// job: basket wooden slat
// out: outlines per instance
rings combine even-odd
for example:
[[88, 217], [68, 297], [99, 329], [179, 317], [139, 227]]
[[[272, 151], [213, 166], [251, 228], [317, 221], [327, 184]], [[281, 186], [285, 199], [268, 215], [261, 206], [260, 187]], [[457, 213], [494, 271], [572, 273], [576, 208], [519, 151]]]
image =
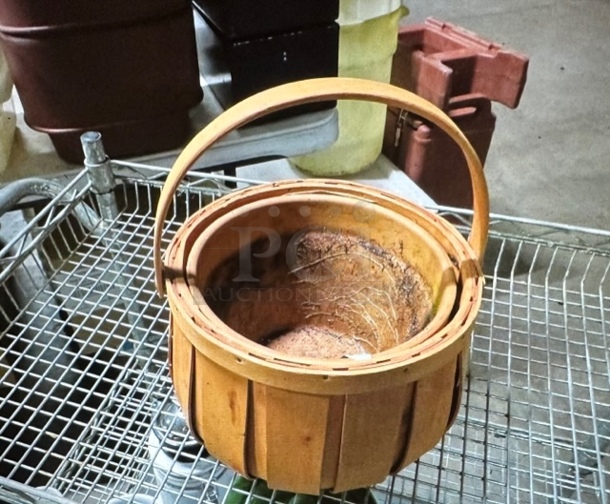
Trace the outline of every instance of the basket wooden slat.
[[[171, 355], [170, 366], [172, 380], [177, 398], [182, 408], [185, 418], [189, 421], [193, 416], [191, 394], [193, 376], [195, 376], [195, 360], [198, 352], [180, 330], [175, 323], [175, 318], [173, 318], [171, 326], [171, 333], [169, 346]], [[195, 429], [191, 429], [195, 432]]]
[[299, 493], [314, 494], [318, 492], [324, 462], [331, 397], [319, 395], [296, 394], [290, 391], [267, 386], [266, 400], [264, 404], [255, 403], [254, 407], [264, 407], [266, 411], [266, 439], [262, 440], [267, 446], [267, 474], [265, 478], [272, 489], [292, 487]]
[[267, 391], [268, 387], [258, 382], [251, 382], [252, 386], [251, 389], [250, 402], [251, 406], [248, 421], [248, 435], [246, 441], [246, 453], [249, 470], [251, 474], [268, 474], [268, 468], [267, 463], [268, 457], [268, 447], [265, 441], [268, 439], [267, 432], [267, 408], [261, 407], [254, 408], [253, 404], [266, 404]]
[[[363, 479], [373, 478], [381, 481], [391, 472], [400, 435], [404, 428], [403, 418], [411, 411], [411, 390], [412, 386], [409, 384], [364, 394], [353, 394], [345, 397], [345, 403], [341, 449], [336, 480], [333, 487], [339, 491], [356, 488]], [[375, 452], [385, 453], [385, 456], [363, 461], [363, 454]]]
[[450, 425], [450, 417], [452, 404], [459, 399], [460, 390], [456, 385], [460, 377], [456, 374], [458, 358], [453, 362], [448, 364], [426, 377], [416, 382], [410, 410], [409, 434], [402, 459], [395, 467], [395, 471], [400, 470], [431, 449], [439, 442], [438, 432], [445, 432]]
[[217, 453], [222, 452], [227, 464], [242, 474], [247, 474], [247, 466], [245, 448], [249, 395], [249, 381], [243, 377], [229, 371], [200, 353], [196, 353], [195, 368], [193, 376], [197, 378], [191, 382], [191, 401], [194, 406], [191, 421], [195, 432], [205, 433], [205, 445], [210, 453]]

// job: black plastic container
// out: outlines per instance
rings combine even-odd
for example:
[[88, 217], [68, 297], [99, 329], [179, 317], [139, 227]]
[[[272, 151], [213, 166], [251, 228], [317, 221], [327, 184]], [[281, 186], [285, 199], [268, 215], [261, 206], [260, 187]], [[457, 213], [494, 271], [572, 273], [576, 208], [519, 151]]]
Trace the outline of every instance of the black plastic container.
[[248, 39], [259, 36], [287, 32], [317, 25], [327, 25], [335, 21], [339, 14], [339, 0], [318, 0], [298, 1], [276, 0], [194, 0], [193, 4], [196, 9], [209, 20], [218, 31], [227, 39]]
[[[335, 22], [300, 29], [242, 40], [234, 40], [225, 37], [213, 27], [205, 18], [201, 17], [197, 25], [197, 40], [199, 59], [202, 74], [222, 106], [226, 108], [245, 98], [270, 87], [298, 80], [320, 77], [335, 77], [338, 73], [338, 57], [339, 27]], [[321, 102], [296, 107], [266, 117], [265, 120], [273, 120], [310, 112], [320, 111], [334, 107], [337, 102]]]
[[93, 129], [102, 132], [107, 153], [114, 157], [146, 154], [178, 147], [185, 142], [190, 134], [189, 109], [201, 101], [202, 96], [195, 41], [192, 6], [189, 0], [108, 0], [60, 0], [56, 2], [41, 2], [33, 0], [3, 0], [0, 16], [0, 43], [5, 54], [10, 71], [23, 104], [25, 121], [30, 127], [49, 134], [59, 155], [70, 162], [81, 163], [83, 158], [79, 137], [82, 132]]

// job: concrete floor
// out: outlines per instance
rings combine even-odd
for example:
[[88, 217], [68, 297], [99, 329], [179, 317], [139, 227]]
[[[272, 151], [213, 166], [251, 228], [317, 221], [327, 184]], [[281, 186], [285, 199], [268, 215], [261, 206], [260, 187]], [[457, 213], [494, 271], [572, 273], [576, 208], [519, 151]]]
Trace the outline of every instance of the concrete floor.
[[493, 212], [605, 229], [610, 229], [610, 0], [506, 0], [499, 2], [484, 0], [438, 0], [431, 2], [406, 0], [411, 14], [402, 22], [411, 23], [420, 22], [429, 16], [459, 25], [495, 42], [503, 44], [530, 57], [528, 79], [520, 105], [514, 111], [496, 103], [497, 124], [486, 165]]

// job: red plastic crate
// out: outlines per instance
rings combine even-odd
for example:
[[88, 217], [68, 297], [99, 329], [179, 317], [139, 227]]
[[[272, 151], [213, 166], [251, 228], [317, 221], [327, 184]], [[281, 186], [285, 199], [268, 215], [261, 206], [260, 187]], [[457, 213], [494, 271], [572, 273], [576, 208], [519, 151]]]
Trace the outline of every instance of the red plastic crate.
[[[430, 18], [423, 24], [401, 27], [398, 37], [398, 47], [393, 60], [391, 83], [414, 92], [430, 101], [447, 112], [463, 131], [484, 164], [489, 149], [496, 122], [491, 106], [493, 100], [511, 108], [517, 108], [525, 85], [529, 60], [526, 56], [484, 39], [469, 31], [455, 25]], [[439, 204], [451, 206], [472, 208], [472, 192], [466, 164], [460, 151], [443, 132], [415, 116], [405, 116], [402, 110], [388, 109], [382, 152], [408, 175]]]
[[452, 24], [429, 18], [422, 24], [403, 26], [399, 32], [397, 50], [395, 54], [391, 82], [412, 91], [444, 109], [447, 107], [450, 98], [468, 94], [477, 93], [492, 101], [499, 102], [510, 108], [517, 108], [525, 84], [529, 60], [526, 56], [480, 37], [472, 32]]
[[[387, 118], [386, 134], [384, 140], [384, 153], [438, 204], [466, 208], [472, 208], [472, 190], [468, 170], [461, 150], [445, 132], [416, 116], [409, 116], [395, 109], [390, 109]], [[484, 163], [489, 149], [495, 125], [496, 118], [491, 109], [491, 102], [477, 94], [472, 94], [450, 99], [446, 111], [467, 137]]]

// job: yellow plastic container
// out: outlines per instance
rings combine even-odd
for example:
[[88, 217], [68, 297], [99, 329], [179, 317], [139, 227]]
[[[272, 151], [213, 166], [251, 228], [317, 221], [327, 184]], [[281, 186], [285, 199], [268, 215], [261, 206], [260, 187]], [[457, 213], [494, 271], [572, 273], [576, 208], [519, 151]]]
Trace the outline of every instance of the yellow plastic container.
[[341, 26], [361, 23], [368, 20], [389, 14], [395, 11], [401, 7], [402, 0], [340, 0], [339, 5], [339, 15], [337, 21]]
[[[322, 151], [291, 159], [297, 167], [315, 176], [337, 176], [357, 173], [375, 161], [381, 152], [385, 120], [386, 106], [369, 102], [341, 101], [337, 105], [338, 112], [339, 134], [337, 141], [330, 147]], [[391, 13], [357, 23], [340, 25], [339, 50], [339, 77], [354, 77], [385, 82], [390, 82], [392, 61], [397, 45], [398, 27], [400, 19], [409, 12], [405, 7], [400, 7]]]

